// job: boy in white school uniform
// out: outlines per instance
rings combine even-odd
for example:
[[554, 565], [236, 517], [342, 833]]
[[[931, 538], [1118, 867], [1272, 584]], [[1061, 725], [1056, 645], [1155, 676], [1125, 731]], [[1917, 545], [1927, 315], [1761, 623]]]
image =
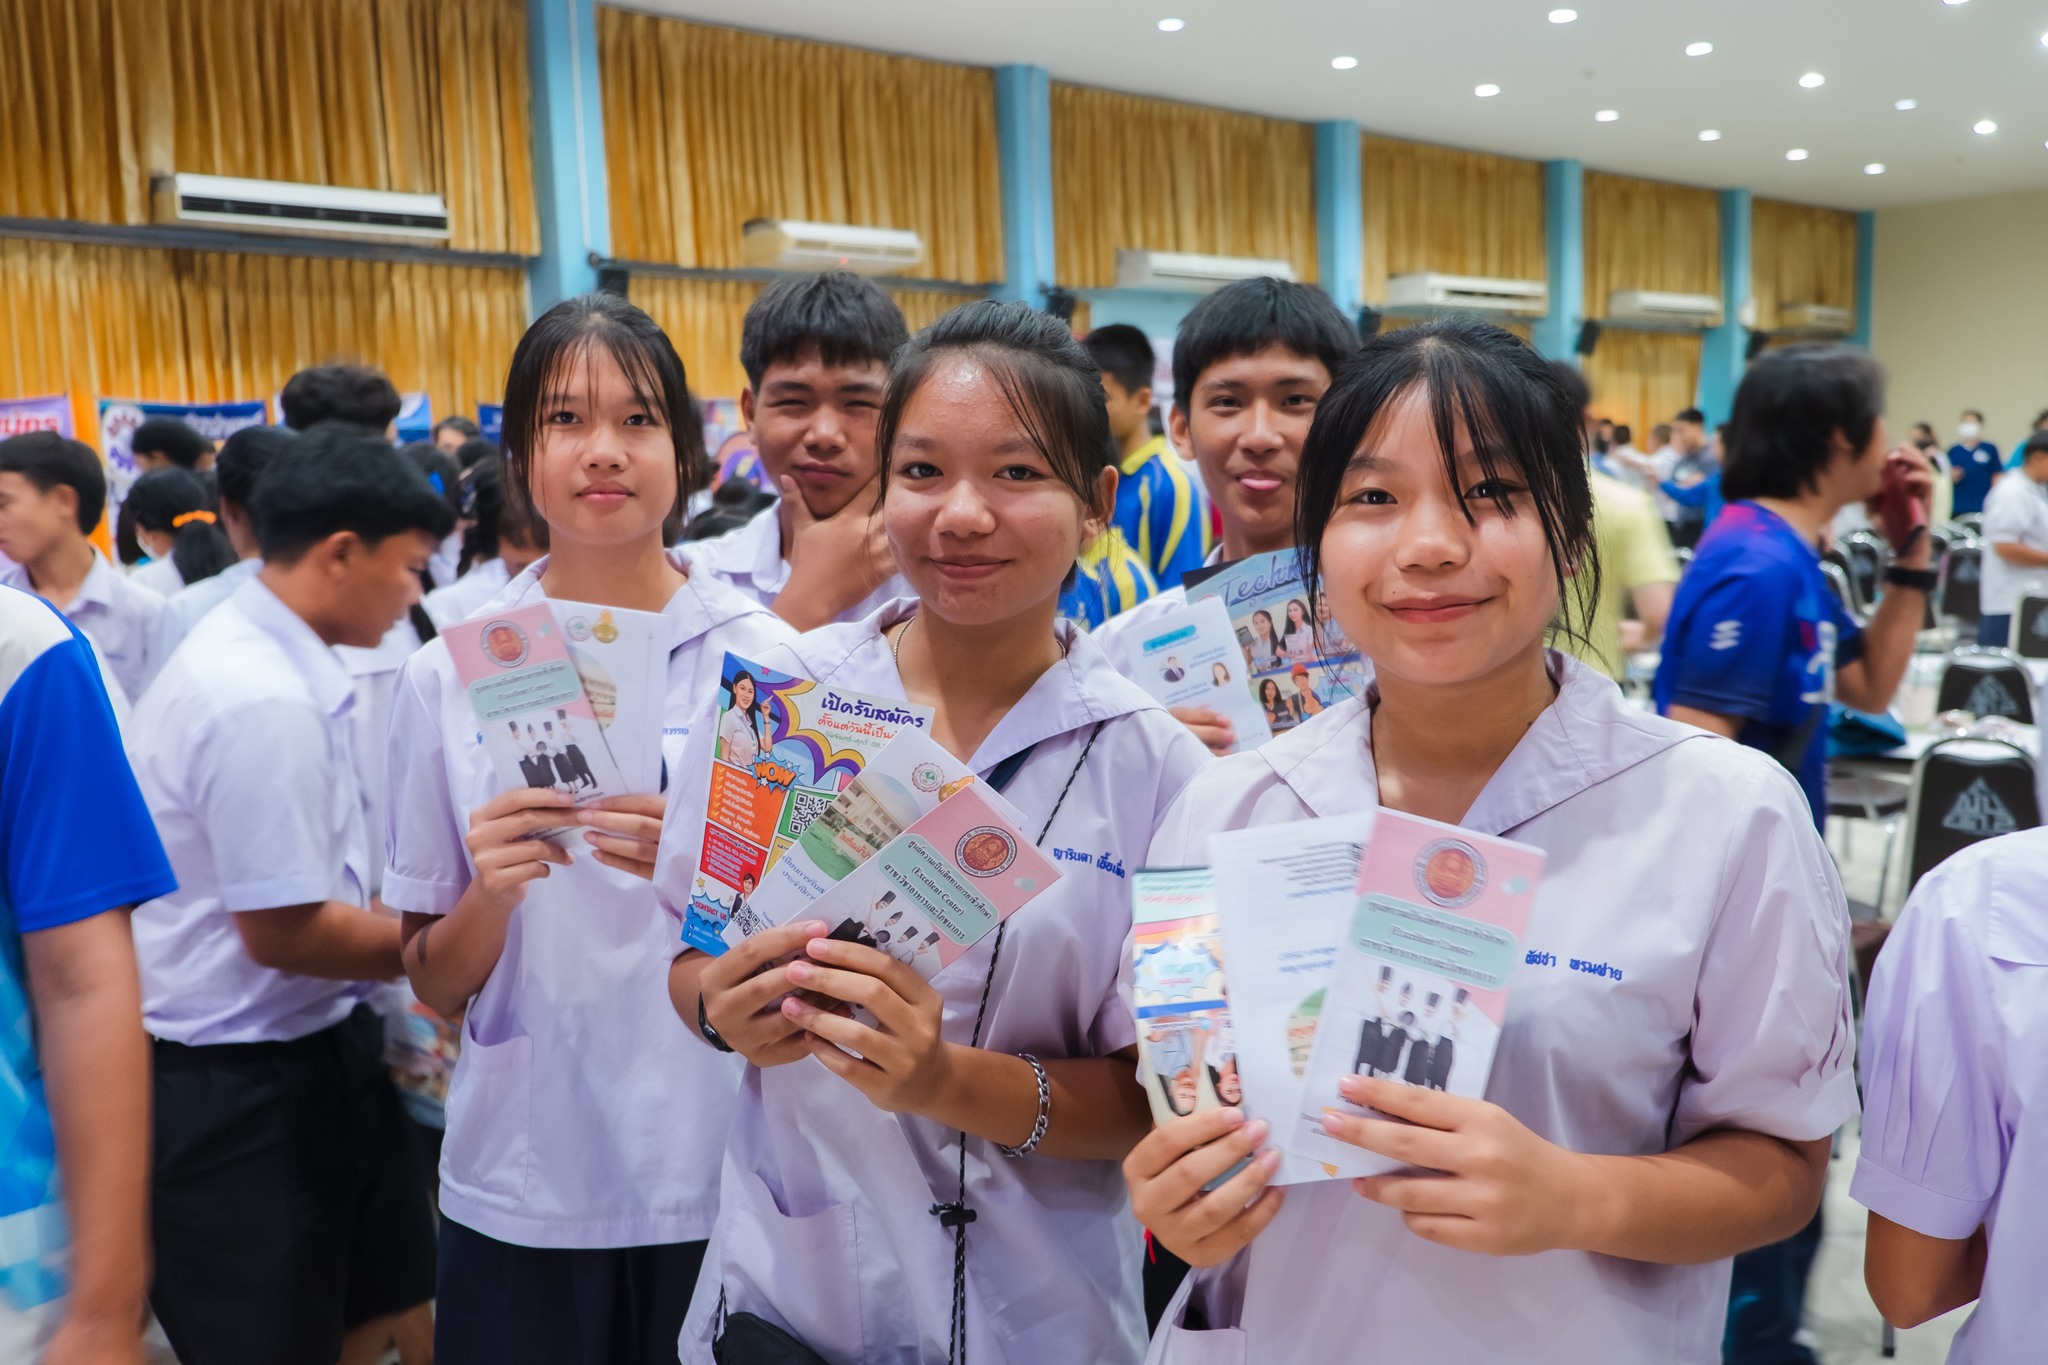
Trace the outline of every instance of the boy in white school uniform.
[[433, 1298], [433, 1230], [420, 1155], [382, 1061], [382, 1027], [363, 1002], [400, 971], [398, 919], [370, 908], [370, 849], [349, 729], [355, 694], [335, 645], [374, 646], [419, 597], [419, 571], [453, 517], [413, 467], [375, 437], [335, 426], [304, 437], [267, 470], [255, 501], [265, 565], [194, 629], [150, 690], [138, 716], [137, 775], [182, 887], [136, 911], [146, 1027], [154, 1038], [153, 1305], [183, 1365], [334, 1361], [352, 1335], [389, 1337], [389, 1320]]
[[754, 438], [759, 459], [782, 497], [737, 530], [683, 547], [690, 559], [802, 630], [863, 618], [890, 600], [911, 594], [895, 567], [875, 514], [877, 463], [874, 438], [890, 359], [909, 337], [900, 309], [876, 283], [844, 271], [785, 277], [764, 288], [742, 321], [741, 361], [749, 381], [740, 394], [740, 414]]
[[91, 640], [130, 699], [138, 695], [150, 672], [150, 638], [164, 599], [117, 572], [89, 538], [106, 508], [107, 484], [99, 458], [87, 445], [49, 432], [32, 432], [0, 441], [0, 551], [16, 563], [0, 574], [0, 583], [42, 596], [67, 616]]

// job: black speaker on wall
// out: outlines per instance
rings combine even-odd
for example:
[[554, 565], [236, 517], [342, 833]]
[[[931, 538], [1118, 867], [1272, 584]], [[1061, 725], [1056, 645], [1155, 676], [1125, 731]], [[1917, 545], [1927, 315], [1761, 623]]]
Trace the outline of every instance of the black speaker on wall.
[[1590, 357], [1596, 349], [1602, 330], [1602, 325], [1598, 320], [1588, 319], [1582, 323], [1575, 347], [1576, 354], [1582, 357]]
[[1077, 303], [1076, 296], [1063, 288], [1054, 287], [1047, 289], [1044, 311], [1071, 326]]
[[1746, 344], [1744, 360], [1746, 364], [1755, 361], [1767, 348], [1773, 340], [1771, 333], [1759, 330], [1751, 332]]
[[1368, 304], [1361, 306], [1356, 316], [1356, 327], [1361, 339], [1370, 339], [1380, 332], [1383, 322], [1383, 315], [1381, 311]]

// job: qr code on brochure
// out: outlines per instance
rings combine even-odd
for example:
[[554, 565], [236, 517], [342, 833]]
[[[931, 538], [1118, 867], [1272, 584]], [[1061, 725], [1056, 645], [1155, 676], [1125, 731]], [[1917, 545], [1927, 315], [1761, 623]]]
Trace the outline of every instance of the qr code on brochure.
[[793, 840], [801, 835], [811, 822], [832, 803], [838, 793], [798, 789], [793, 792], [785, 813], [785, 836]]

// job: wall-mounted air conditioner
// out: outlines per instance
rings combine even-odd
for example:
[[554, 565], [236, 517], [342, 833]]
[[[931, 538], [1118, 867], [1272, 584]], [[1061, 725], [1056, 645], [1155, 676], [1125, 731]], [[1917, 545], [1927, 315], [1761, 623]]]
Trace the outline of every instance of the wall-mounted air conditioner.
[[1115, 284], [1118, 288], [1205, 294], [1240, 280], [1264, 276], [1291, 281], [1296, 278], [1292, 265], [1285, 260], [1235, 257], [1122, 249], [1117, 251]]
[[1853, 310], [1843, 307], [1810, 303], [1793, 303], [1780, 306], [1777, 333], [1817, 337], [1844, 337], [1855, 331], [1855, 316]]
[[1387, 309], [1397, 311], [1454, 311], [1536, 317], [1548, 313], [1547, 286], [1539, 281], [1470, 277], [1424, 272], [1393, 277], [1387, 282]]
[[908, 230], [787, 220], [755, 219], [743, 224], [743, 260], [748, 267], [802, 272], [844, 270], [863, 275], [883, 275], [901, 272], [920, 264], [926, 253], [919, 234]]
[[157, 223], [293, 235], [311, 235], [362, 240], [446, 241], [450, 234], [448, 209], [442, 195], [385, 191], [174, 172], [155, 177], [152, 183], [153, 216]]
[[1622, 289], [1611, 294], [1604, 322], [1612, 326], [1667, 330], [1697, 330], [1719, 326], [1723, 317], [1721, 299], [1711, 295]]

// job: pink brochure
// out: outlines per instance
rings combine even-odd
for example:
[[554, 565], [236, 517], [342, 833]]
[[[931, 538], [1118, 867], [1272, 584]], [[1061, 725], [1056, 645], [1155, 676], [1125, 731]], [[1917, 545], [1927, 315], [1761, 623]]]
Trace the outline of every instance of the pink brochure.
[[1325, 1108], [1364, 1116], [1371, 1113], [1340, 1098], [1337, 1082], [1349, 1074], [1365, 1075], [1476, 1098], [1485, 1090], [1505, 1015], [1509, 977], [1520, 955], [1546, 855], [1539, 849], [1382, 808], [1374, 821], [1360, 862], [1356, 897], [1305, 1073], [1301, 1106], [1284, 1146], [1288, 1153], [1315, 1161], [1332, 1177], [1383, 1174], [1401, 1164], [1326, 1135], [1321, 1121]]

